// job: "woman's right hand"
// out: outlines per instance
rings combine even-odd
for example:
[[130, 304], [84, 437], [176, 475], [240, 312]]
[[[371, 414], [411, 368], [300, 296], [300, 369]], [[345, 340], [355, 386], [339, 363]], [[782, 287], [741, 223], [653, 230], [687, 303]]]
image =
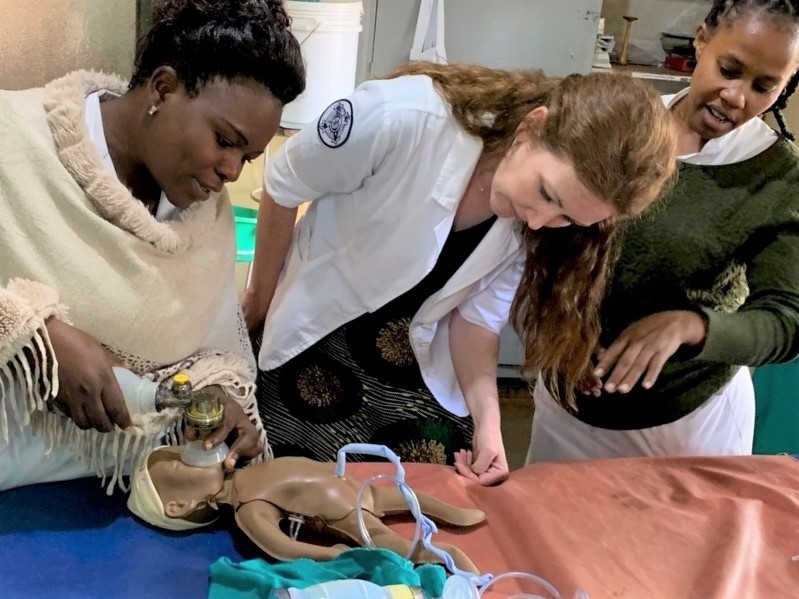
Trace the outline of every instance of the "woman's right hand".
[[471, 449], [455, 451], [455, 468], [458, 473], [468, 479], [485, 486], [498, 484], [509, 478], [509, 469], [500, 426], [498, 419], [489, 418], [489, 422], [482, 425], [475, 423], [475, 431]]
[[101, 432], [111, 432], [117, 426], [123, 429], [133, 425], [120, 388], [112, 370], [112, 366], [123, 366], [122, 362], [108, 352], [90, 335], [53, 317], [46, 324], [58, 364], [59, 390], [54, 402], [58, 408], [70, 417], [79, 428], [86, 429], [93, 428]]
[[630, 324], [600, 356], [594, 372], [595, 376], [601, 378], [607, 376], [602, 389], [609, 393], [626, 393], [640, 382], [643, 389], [649, 389], [654, 385], [664, 366], [682, 345], [701, 346], [704, 342], [707, 335], [707, 319], [699, 311], [683, 310], [674, 310], [654, 313]]

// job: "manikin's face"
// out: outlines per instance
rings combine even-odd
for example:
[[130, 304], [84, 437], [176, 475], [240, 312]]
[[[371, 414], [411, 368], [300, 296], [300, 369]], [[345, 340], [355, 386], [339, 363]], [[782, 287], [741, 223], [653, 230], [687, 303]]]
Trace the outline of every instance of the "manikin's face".
[[[554, 154], [543, 147], [520, 141], [510, 149], [497, 168], [492, 181], [490, 197], [492, 211], [498, 216], [518, 218], [534, 231], [543, 227], [588, 226], [618, 216], [610, 204], [586, 187], [578, 178], [574, 168], [570, 161]], [[546, 108], [537, 108], [531, 114], [534, 119], [546, 118]]]
[[153, 482], [163, 503], [166, 507], [171, 501], [182, 502], [194, 499], [201, 500], [208, 496], [217, 493], [223, 486], [225, 474], [222, 463], [215, 467], [202, 467], [189, 466], [183, 463], [180, 458], [180, 448], [166, 447], [152, 453], [148, 460], [148, 469]]
[[799, 64], [799, 35], [796, 28], [770, 18], [755, 14], [741, 16], [729, 24], [722, 23], [711, 33], [704, 24], [697, 30], [696, 43], [697, 65], [692, 77], [689, 91], [675, 108], [675, 114], [683, 118], [691, 130], [704, 140], [717, 138], [761, 114], [775, 102]]
[[195, 202], [207, 200], [212, 192], [219, 192], [225, 183], [237, 180], [245, 163], [259, 156], [277, 131], [283, 105], [265, 87], [249, 79], [218, 79], [209, 81], [200, 87], [195, 97], [188, 96], [181, 84], [174, 92], [166, 94], [151, 122], [146, 141], [145, 165], [171, 203], [185, 209]]

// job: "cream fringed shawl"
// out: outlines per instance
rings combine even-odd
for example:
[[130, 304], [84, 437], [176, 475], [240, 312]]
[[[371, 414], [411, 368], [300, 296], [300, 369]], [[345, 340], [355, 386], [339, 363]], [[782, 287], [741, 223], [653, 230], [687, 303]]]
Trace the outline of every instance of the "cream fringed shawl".
[[[103, 165], [84, 125], [85, 96], [101, 88], [122, 94], [127, 86], [120, 79], [90, 72], [75, 72], [38, 89], [0, 93], [0, 396], [0, 451], [22, 427], [31, 427], [34, 433], [44, 437], [49, 450], [66, 444], [100, 475], [113, 472], [109, 490], [118, 482], [121, 471], [167, 437], [173, 441], [180, 439], [180, 414], [174, 410], [135, 418], [132, 430], [105, 434], [77, 429], [69, 418], [46, 410], [46, 402], [58, 393], [58, 365], [44, 323], [52, 315], [86, 331], [138, 373], [159, 381], [182, 369], [188, 371], [197, 388], [217, 383], [240, 404], [266, 441], [254, 397], [254, 370], [240, 316], [234, 312], [219, 321], [227, 284], [233, 279], [235, 240], [231, 207], [224, 192], [184, 211], [176, 221], [158, 222]], [[212, 347], [203, 347], [213, 327], [217, 343]]]

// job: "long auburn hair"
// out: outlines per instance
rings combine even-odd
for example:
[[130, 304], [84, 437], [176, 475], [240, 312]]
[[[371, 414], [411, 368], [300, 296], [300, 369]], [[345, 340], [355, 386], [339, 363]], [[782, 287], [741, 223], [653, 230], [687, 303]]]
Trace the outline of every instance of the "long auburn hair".
[[[514, 141], [537, 145], [560, 157], [569, 160], [582, 184], [612, 205], [620, 218], [636, 215], [655, 201], [676, 171], [676, 135], [671, 118], [654, 88], [625, 75], [601, 74], [571, 75], [561, 79], [546, 76], [542, 71], [521, 70], [505, 71], [468, 64], [445, 65], [417, 62], [407, 64], [387, 76], [425, 75], [431, 78], [462, 129], [484, 141], [484, 154], [499, 156], [514, 151]], [[599, 313], [615, 251], [616, 220], [587, 227], [546, 228], [535, 231], [523, 225], [520, 232], [527, 255], [524, 272], [511, 309], [511, 321], [526, 348], [522, 371], [529, 375], [539, 374], [564, 407], [574, 408], [574, 389], [589, 370], [600, 332]], [[543, 125], [537, 128], [528, 116], [532, 109], [545, 105], [549, 110]]]

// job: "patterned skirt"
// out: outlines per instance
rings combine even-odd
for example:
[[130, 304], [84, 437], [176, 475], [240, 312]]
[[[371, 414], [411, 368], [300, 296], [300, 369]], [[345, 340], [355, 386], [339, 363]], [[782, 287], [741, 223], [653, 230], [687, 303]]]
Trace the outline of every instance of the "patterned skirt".
[[[470, 416], [458, 417], [441, 407], [424, 383], [408, 337], [409, 317], [386, 320], [381, 313], [364, 315], [344, 325], [290, 361], [273, 370], [259, 372], [258, 387], [259, 409], [275, 456], [300, 455], [323, 461], [335, 460], [338, 449], [348, 443], [373, 443], [389, 446], [403, 461], [452, 464], [454, 451], [471, 447], [473, 424]], [[377, 459], [352, 454], [352, 461]]]

